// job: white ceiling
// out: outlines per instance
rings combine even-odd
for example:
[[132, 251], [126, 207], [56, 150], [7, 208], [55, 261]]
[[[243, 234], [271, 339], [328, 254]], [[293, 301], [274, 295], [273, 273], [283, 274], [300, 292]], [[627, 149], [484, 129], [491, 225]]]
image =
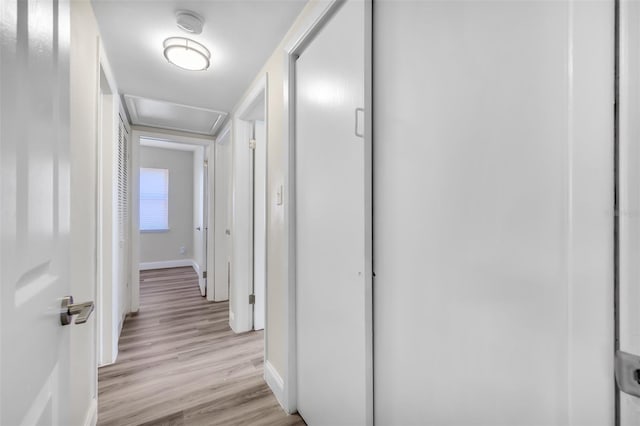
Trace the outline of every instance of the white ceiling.
[[[305, 0], [92, 0], [93, 6], [109, 61], [120, 93], [146, 98], [226, 112], [231, 110], [283, 37], [305, 4]], [[211, 67], [205, 71], [185, 71], [167, 62], [164, 57], [162, 44], [165, 39], [172, 36], [186, 36], [203, 44], [212, 52]], [[176, 27], [175, 11], [184, 9], [193, 11], [204, 18], [203, 34], [191, 35]]]

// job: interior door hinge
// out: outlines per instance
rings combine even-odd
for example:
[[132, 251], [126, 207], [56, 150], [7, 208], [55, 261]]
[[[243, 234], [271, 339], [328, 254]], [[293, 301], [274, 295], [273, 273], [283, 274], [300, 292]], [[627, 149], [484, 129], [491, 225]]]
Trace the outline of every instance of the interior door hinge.
[[207, 277], [207, 271], [203, 271], [202, 276], [203, 279], [206, 279]]
[[253, 150], [257, 149], [256, 148], [256, 141], [255, 139], [251, 139], [249, 142], [249, 148]]
[[255, 303], [255, 294], [250, 294], [249, 297], [249, 303], [250, 305], [254, 305]]

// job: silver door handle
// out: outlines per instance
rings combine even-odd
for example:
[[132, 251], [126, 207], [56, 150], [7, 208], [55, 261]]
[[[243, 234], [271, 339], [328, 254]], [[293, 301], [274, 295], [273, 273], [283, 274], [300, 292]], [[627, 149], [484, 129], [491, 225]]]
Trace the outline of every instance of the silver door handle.
[[359, 132], [360, 126], [359, 127], [360, 121], [360, 113], [362, 113], [363, 117], [363, 121], [364, 119], [364, 108], [356, 108], [355, 111], [355, 136], [358, 137], [363, 138], [364, 136], [364, 130], [363, 132]]
[[615, 361], [615, 375], [618, 388], [623, 392], [640, 398], [640, 357], [636, 355], [617, 350]]
[[94, 302], [92, 301], [76, 304], [73, 303], [73, 296], [67, 296], [62, 299], [61, 306], [60, 318], [62, 326], [71, 324], [72, 316], [77, 315], [75, 322], [75, 324], [82, 324], [86, 322], [94, 309]]

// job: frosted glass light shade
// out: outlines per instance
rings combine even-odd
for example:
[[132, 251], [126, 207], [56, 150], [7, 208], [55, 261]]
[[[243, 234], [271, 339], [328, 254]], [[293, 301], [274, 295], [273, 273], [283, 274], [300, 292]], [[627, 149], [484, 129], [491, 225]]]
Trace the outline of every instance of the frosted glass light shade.
[[169, 62], [185, 70], [196, 71], [205, 70], [209, 68], [211, 55], [208, 49], [200, 43], [190, 39], [182, 37], [172, 37], [164, 40], [164, 56]]

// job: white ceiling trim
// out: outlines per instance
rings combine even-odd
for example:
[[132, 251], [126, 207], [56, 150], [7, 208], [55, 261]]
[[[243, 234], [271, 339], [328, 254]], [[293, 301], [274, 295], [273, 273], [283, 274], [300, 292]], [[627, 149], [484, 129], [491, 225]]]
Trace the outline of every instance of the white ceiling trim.
[[140, 146], [147, 147], [166, 149], [184, 151], [189, 151], [193, 152], [200, 148], [204, 145], [198, 145], [185, 143], [175, 142], [146, 137], [140, 137]]

